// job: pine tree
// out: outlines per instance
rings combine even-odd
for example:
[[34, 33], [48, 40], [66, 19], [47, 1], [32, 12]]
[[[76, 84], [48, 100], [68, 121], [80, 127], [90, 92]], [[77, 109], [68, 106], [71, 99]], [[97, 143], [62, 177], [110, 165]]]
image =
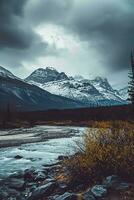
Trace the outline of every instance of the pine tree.
[[131, 70], [129, 74], [130, 81], [129, 84], [128, 95], [129, 93], [129, 99], [132, 105], [134, 106], [134, 60], [133, 49], [131, 52]]

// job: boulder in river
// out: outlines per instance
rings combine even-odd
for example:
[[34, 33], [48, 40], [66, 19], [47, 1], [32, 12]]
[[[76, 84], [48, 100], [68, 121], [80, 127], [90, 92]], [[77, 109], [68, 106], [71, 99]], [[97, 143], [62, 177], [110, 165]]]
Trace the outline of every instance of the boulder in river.
[[60, 155], [59, 157], [58, 155], [58, 160], [64, 160], [68, 158], [68, 156], [66, 156]]
[[18, 159], [22, 159], [23, 157], [24, 156], [17, 155], [13, 158]]
[[35, 169], [31, 169], [33, 168], [29, 169], [26, 169], [24, 172], [24, 177], [25, 181], [32, 182], [33, 182], [36, 176], [37, 176], [37, 171], [36, 173]]
[[8, 177], [10, 178], [24, 178], [24, 176], [25, 172], [21, 170], [16, 172], [15, 172]]
[[34, 179], [36, 181], [42, 181], [46, 179], [48, 177], [42, 172], [38, 172]]
[[24, 189], [25, 181], [23, 179], [11, 178], [6, 180], [6, 185], [7, 183], [8, 187], [13, 188], [17, 190], [23, 190]]
[[9, 188], [5, 186], [4, 186], [0, 188], [0, 200], [14, 199], [19, 200], [24, 200], [24, 198], [22, 196], [21, 194], [20, 196], [20, 192], [19, 192], [14, 189]]

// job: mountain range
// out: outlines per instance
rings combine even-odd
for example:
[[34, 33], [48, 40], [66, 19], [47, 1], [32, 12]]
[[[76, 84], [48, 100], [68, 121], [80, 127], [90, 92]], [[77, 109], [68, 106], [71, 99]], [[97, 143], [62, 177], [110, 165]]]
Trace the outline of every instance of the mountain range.
[[[29, 76], [25, 79], [25, 81], [33, 85], [35, 85], [45, 90], [50, 92], [50, 93], [66, 97], [75, 100], [79, 101], [87, 105], [87, 106], [94, 105], [117, 105], [126, 103], [127, 95], [127, 87], [124, 89], [118, 91], [118, 90], [113, 89], [106, 78], [98, 77], [92, 80], [86, 79], [80, 76], [71, 77], [67, 76], [64, 72], [60, 73], [54, 68], [50, 67], [46, 67], [44, 70], [44, 68], [40, 68], [36, 70]], [[125, 92], [125, 97], [124, 95]]]
[[103, 105], [119, 105], [127, 103], [127, 87], [119, 91], [112, 88], [107, 79], [105, 78], [97, 77], [93, 80], [85, 79], [80, 76], [70, 77], [63, 72], [58, 72], [55, 68], [49, 67], [44, 68], [40, 68], [36, 70], [26, 78], [23, 80], [19, 78], [13, 74], [9, 71], [2, 67], [0, 67], [0, 109], [6, 109], [7, 105], [10, 104], [12, 108], [21, 111], [39, 110], [58, 109], [76, 108]]
[[12, 73], [0, 66], [0, 109], [4, 110], [7, 109], [7, 105], [10, 104], [10, 109], [14, 110], [25, 111], [43, 110], [52, 109], [61, 109], [81, 107], [83, 106], [82, 103], [63, 97], [52, 94], [34, 85], [29, 84], [13, 75]]

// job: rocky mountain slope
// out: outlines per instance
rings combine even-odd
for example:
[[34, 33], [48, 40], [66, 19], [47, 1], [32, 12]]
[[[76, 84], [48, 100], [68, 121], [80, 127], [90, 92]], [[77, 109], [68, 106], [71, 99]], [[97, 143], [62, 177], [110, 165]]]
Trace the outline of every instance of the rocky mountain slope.
[[40, 68], [36, 70], [29, 76], [25, 79], [27, 82], [32, 81], [39, 83], [43, 83], [42, 84], [47, 82], [54, 81], [65, 80], [63, 79], [67, 80], [68, 79], [67, 75], [63, 72], [60, 73], [53, 68], [51, 67], [46, 67], [45, 71], [43, 68]]
[[119, 93], [122, 98], [122, 99], [127, 100], [128, 100], [128, 86], [124, 88], [119, 90]]
[[16, 79], [20, 79], [17, 77], [9, 71], [3, 67], [1, 65], [0, 67], [0, 77], [7, 78]]
[[105, 105], [115, 105], [124, 104], [127, 102], [126, 101], [119, 92], [119, 91], [113, 89], [106, 78], [97, 77], [93, 80], [91, 80], [85, 79], [80, 76], [73, 77], [69, 77], [63, 72], [59, 73], [56, 69], [47, 67], [48, 68], [42, 69], [44, 68], [40, 68], [36, 70], [29, 76], [25, 79], [25, 81], [33, 85], [39, 86], [41, 88], [53, 94], [59, 95], [65, 97], [82, 102], [88, 106]]
[[0, 109], [4, 110], [7, 109], [7, 105], [10, 104], [11, 109], [16, 110], [26, 111], [31, 110], [40, 110], [55, 109], [59, 109], [64, 108], [62, 109], [71, 108], [81, 107], [83, 106], [80, 102], [76, 101], [63, 97], [52, 94], [34, 85], [29, 84], [20, 79], [15, 76], [10, 72], [2, 67], [0, 67]]

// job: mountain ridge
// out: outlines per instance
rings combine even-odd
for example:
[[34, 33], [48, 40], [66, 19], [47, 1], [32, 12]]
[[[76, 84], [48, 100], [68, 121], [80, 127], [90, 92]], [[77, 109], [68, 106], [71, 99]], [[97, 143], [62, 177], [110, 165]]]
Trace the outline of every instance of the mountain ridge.
[[1, 107], [6, 107], [9, 102], [15, 105], [17, 110], [36, 110], [59, 109], [76, 108], [85, 107], [100, 106], [119, 105], [127, 103], [125, 99], [121, 98], [121, 91], [114, 90], [111, 86], [106, 78], [97, 77], [93, 80], [85, 79], [82, 77], [70, 77], [63, 72], [58, 72], [56, 69], [48, 67], [46, 69], [42, 68], [37, 69], [32, 73], [32, 77], [34, 77], [34, 80], [30, 80], [30, 75], [24, 80], [19, 78], [9, 71], [2, 67], [0, 67], [0, 94], [2, 98], [0, 100]]
[[29, 111], [55, 109], [63, 109], [74, 108], [83, 107], [82, 103], [77, 101], [49, 93], [49, 92], [42, 89], [37, 86], [29, 84], [26, 82], [13, 75], [12, 73], [7, 70], [3, 68], [1, 68], [2, 73], [0, 73], [0, 97], [1, 95], [0, 102], [0, 110], [6, 110], [9, 103], [12, 110], [21, 111]]
[[28, 76], [25, 80], [26, 82], [27, 80], [27, 82], [32, 80], [33, 81], [40, 83], [42, 83], [42, 84], [46, 82], [54, 81], [55, 79], [55, 81], [58, 80], [68, 79], [67, 75], [63, 72], [59, 73], [55, 68], [49, 67], [44, 68], [46, 69], [42, 68], [39, 68], [37, 69]]
[[[25, 81], [31, 84], [36, 85], [41, 88], [50, 92], [50, 93], [66, 97], [71, 99], [80, 101], [87, 104], [89, 107], [91, 104], [108, 105], [122, 104], [126, 103], [126, 101], [121, 95], [118, 90], [113, 89], [106, 78], [103, 78], [99, 76], [92, 80], [86, 79], [85, 80], [82, 76], [70, 77], [63, 72], [59, 72], [54, 68], [48, 70], [48, 67], [44, 68], [42, 68], [43, 72], [44, 73], [40, 75], [42, 79], [40, 83], [38, 80], [41, 79], [39, 78], [40, 74], [37, 73], [38, 69], [34, 71], [31, 75], [28, 76], [28, 80], [26, 77]], [[58, 78], [60, 73], [61, 74], [64, 73], [64, 77]], [[46, 79], [46, 74], [48, 75], [49, 79]], [[34, 75], [34, 79], [33, 81], [33, 77]], [[54, 73], [55, 75], [52, 74]]]

